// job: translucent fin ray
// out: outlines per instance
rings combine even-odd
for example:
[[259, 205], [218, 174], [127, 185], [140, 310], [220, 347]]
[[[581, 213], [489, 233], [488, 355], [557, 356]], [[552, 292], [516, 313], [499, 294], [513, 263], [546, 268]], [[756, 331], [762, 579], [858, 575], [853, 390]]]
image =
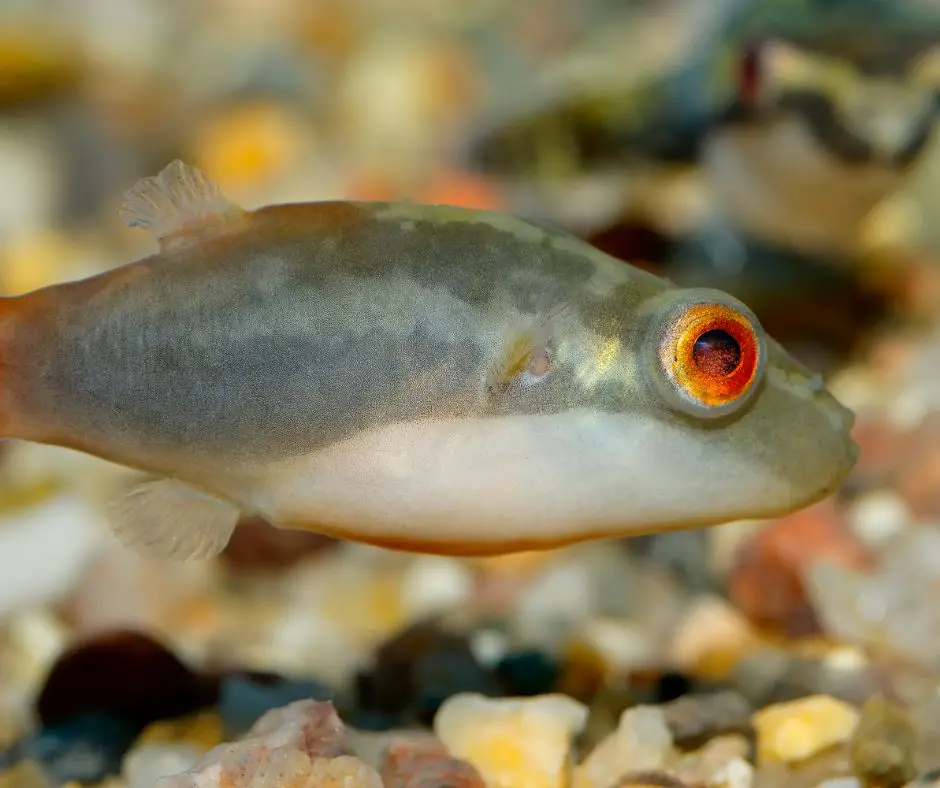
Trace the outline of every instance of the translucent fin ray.
[[200, 236], [238, 220], [244, 213], [240, 207], [223, 196], [215, 183], [200, 170], [175, 159], [157, 175], [141, 179], [125, 193], [118, 215], [126, 226], [146, 228], [165, 250], [186, 241], [187, 237]]
[[156, 479], [139, 483], [110, 506], [109, 513], [114, 533], [122, 543], [152, 557], [169, 558], [175, 560], [204, 560], [219, 554], [228, 543], [240, 516], [238, 508], [224, 501], [208, 496], [171, 479]]

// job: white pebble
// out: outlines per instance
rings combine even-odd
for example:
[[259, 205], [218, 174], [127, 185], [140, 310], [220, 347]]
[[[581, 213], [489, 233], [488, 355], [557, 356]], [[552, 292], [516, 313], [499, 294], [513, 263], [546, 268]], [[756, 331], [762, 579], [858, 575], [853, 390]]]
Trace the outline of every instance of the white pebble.
[[896, 493], [885, 490], [871, 493], [860, 500], [850, 509], [849, 516], [853, 532], [869, 547], [879, 547], [901, 532], [912, 520], [911, 514], [904, 502]]
[[202, 754], [201, 750], [193, 745], [183, 743], [181, 744], [146, 744], [132, 751], [125, 757], [123, 768], [129, 788], [151, 788], [156, 781], [162, 777], [177, 774], [193, 767], [198, 761]]
[[754, 770], [750, 763], [739, 757], [735, 757], [719, 768], [714, 774], [709, 782], [710, 788], [750, 788], [753, 782]]
[[435, 556], [421, 556], [414, 560], [402, 578], [401, 597], [403, 606], [412, 618], [420, 618], [442, 612], [466, 602], [473, 593], [475, 584], [472, 570], [465, 564], [457, 560]]
[[103, 526], [101, 519], [79, 496], [64, 494], [47, 502], [28, 509], [0, 521], [0, 553], [4, 558], [5, 569], [0, 575], [0, 619], [19, 609], [55, 601], [72, 588], [104, 540], [111, 537]]

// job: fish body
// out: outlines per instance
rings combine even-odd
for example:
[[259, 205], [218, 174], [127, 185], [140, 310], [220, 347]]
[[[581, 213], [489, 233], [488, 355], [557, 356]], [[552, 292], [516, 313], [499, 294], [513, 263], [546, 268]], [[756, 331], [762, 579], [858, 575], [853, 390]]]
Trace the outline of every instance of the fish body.
[[178, 162], [129, 191], [122, 211], [127, 224], [148, 227], [161, 244], [159, 253], [105, 273], [0, 301], [1, 433], [7, 437], [71, 447], [149, 474], [111, 509], [118, 535], [164, 556], [207, 557], [223, 549], [241, 515], [259, 515], [276, 526], [305, 529], [372, 544], [430, 553], [484, 555], [783, 513], [823, 497], [835, 488], [855, 461], [851, 413], [766, 335], [746, 306], [718, 290], [682, 289], [604, 254], [574, 238], [500, 213], [413, 204], [330, 202], [280, 205], [247, 212], [228, 202], [202, 173]]

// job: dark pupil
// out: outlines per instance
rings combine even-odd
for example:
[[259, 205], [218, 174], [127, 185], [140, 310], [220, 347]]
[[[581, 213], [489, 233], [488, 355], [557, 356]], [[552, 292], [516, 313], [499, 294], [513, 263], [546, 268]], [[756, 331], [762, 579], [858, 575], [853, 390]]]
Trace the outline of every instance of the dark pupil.
[[693, 360], [697, 368], [708, 375], [715, 377], [723, 377], [729, 375], [735, 371], [741, 362], [741, 349], [737, 341], [726, 331], [719, 329], [715, 329], [703, 333], [694, 344], [693, 351]]

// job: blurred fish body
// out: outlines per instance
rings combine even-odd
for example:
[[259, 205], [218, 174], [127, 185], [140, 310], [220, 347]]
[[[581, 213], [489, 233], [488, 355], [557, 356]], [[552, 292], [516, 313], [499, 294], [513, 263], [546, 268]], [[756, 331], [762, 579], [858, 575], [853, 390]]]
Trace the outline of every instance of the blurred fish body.
[[768, 338], [747, 306], [715, 289], [683, 289], [606, 255], [570, 236], [497, 213], [415, 204], [331, 202], [275, 205], [248, 212], [227, 200], [202, 173], [178, 161], [129, 190], [121, 212], [127, 225], [147, 228], [159, 242], [159, 253], [102, 274], [0, 301], [0, 435], [70, 447], [148, 474], [112, 507], [115, 530], [124, 542], [177, 558], [210, 557], [224, 548], [241, 515], [259, 515], [278, 527], [306, 529], [375, 545], [440, 554], [487, 555], [784, 513], [830, 494], [854, 464], [857, 449], [849, 436], [853, 418], [813, 375]]
[[[467, 146], [467, 165], [502, 181], [523, 213], [549, 217], [587, 237], [621, 221], [639, 222], [672, 236], [721, 232], [829, 262], [856, 260], [873, 210], [903, 187], [933, 149], [940, 110], [940, 6], [933, 2], [864, 0], [732, 0], [711, 4], [675, 1], [612, 18], [567, 58], [547, 95], [503, 110]], [[665, 40], [668, 58], [635, 57]], [[576, 187], [588, 198], [570, 199]]]
[[940, 92], [914, 60], [907, 72], [856, 65], [843, 58], [780, 39], [767, 39], [754, 49], [752, 71], [742, 74], [738, 94], [704, 144], [701, 159], [709, 190], [723, 215], [735, 227], [755, 237], [805, 252], [840, 255], [854, 251], [866, 219], [876, 206], [900, 188], [929, 147], [937, 123]]

